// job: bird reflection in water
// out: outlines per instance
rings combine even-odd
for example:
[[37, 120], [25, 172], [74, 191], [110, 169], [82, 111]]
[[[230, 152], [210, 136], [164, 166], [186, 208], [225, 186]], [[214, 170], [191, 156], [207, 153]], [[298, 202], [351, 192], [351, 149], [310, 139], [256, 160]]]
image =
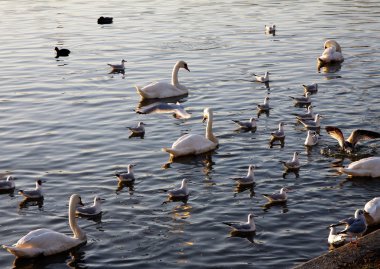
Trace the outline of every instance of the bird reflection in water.
[[281, 208], [281, 212], [283, 213], [287, 213], [289, 210], [287, 206], [287, 203], [285, 202], [270, 202], [266, 203], [266, 204], [262, 206], [264, 212], [268, 212], [272, 207]]
[[163, 165], [162, 166], [163, 169], [167, 169], [170, 168], [172, 163], [188, 164], [192, 165], [196, 165], [202, 164], [204, 168], [204, 174], [207, 175], [212, 171], [212, 167], [215, 163], [212, 160], [212, 155], [214, 151], [211, 151], [206, 153], [197, 155], [189, 155], [177, 157], [170, 156], [168, 162]]
[[257, 110], [257, 118], [261, 118], [259, 117], [263, 114], [265, 114], [267, 118], [268, 117], [270, 116], [270, 110]]
[[285, 169], [283, 173], [283, 178], [285, 179], [288, 174], [294, 174], [296, 178], [299, 178], [299, 172], [300, 168], [283, 168]]
[[19, 203], [19, 208], [22, 209], [27, 208], [31, 206], [38, 206], [39, 209], [42, 209], [43, 207], [43, 203], [44, 199], [42, 198], [35, 199], [29, 198], [24, 198], [24, 200]]
[[119, 194], [124, 188], [128, 188], [129, 194], [132, 196], [134, 193], [134, 182], [130, 182], [118, 181], [118, 185], [116, 190], [116, 194]]
[[256, 232], [244, 232], [233, 230], [230, 233], [230, 237], [238, 237], [246, 239], [253, 244], [255, 243], [254, 240], [254, 238], [256, 234]]
[[[317, 63], [317, 69], [319, 73], [335, 73], [339, 71], [340, 71], [341, 67], [341, 63], [339, 62], [328, 63], [324, 63], [319, 61]], [[336, 78], [340, 77], [341, 76], [336, 76]]]
[[246, 185], [238, 184], [235, 186], [234, 193], [234, 197], [236, 197], [238, 193], [241, 193], [245, 191], [249, 191], [249, 197], [251, 198], [256, 195], [255, 194], [254, 189], [255, 183]]

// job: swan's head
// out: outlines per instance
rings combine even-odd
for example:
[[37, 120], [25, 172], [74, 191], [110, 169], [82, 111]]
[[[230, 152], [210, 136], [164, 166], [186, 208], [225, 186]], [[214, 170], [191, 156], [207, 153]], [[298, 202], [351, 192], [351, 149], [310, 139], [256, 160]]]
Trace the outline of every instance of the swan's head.
[[70, 202], [68, 203], [73, 204], [75, 205], [75, 209], [77, 205], [85, 206], [84, 205], [82, 202], [81, 196], [77, 194], [73, 194], [72, 196], [71, 194], [70, 201]]
[[204, 122], [209, 119], [209, 118], [211, 114], [211, 117], [213, 112], [211, 108], [205, 108], [203, 114], [203, 118], [202, 122]]
[[182, 61], [177, 62], [177, 66], [180, 68], [183, 68], [190, 72], [190, 71], [186, 62], [181, 60]]

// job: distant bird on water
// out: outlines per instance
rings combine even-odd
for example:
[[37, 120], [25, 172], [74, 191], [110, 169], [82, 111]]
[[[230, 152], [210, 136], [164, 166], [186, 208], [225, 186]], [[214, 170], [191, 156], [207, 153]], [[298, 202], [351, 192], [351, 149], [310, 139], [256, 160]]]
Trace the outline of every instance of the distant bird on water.
[[269, 72], [265, 72], [264, 76], [258, 76], [260, 75], [252, 74], [255, 76], [255, 80], [259, 82], [266, 83], [264, 82], [269, 82], [269, 74], [270, 74]]
[[113, 70], [114, 71], [124, 71], [125, 67], [124, 63], [127, 62], [126, 60], [122, 59], [121, 62], [121, 64], [108, 64]]
[[231, 178], [234, 180], [239, 184], [242, 185], [250, 185], [254, 183], [254, 172], [255, 166], [253, 165], [249, 165], [248, 170], [248, 172], [246, 176], [245, 177]]
[[14, 177], [10, 176], [7, 176], [6, 180], [1, 180], [0, 183], [0, 191], [11, 191], [15, 189], [15, 186]]
[[65, 57], [70, 56], [68, 55], [72, 52], [70, 50], [66, 49], [62, 48], [64, 49], [60, 49], [57, 47], [55, 47], [56, 54], [56, 58], [61, 57]]
[[304, 143], [305, 146], [313, 146], [317, 144], [318, 142], [318, 138], [319, 140], [317, 133], [314, 131], [309, 130], [307, 133], [307, 136]]
[[358, 129], [353, 131], [347, 139], [345, 140], [342, 132], [338, 127], [332, 126], [326, 126], [325, 128], [327, 133], [332, 137], [337, 140], [342, 150], [351, 153], [353, 152], [357, 143], [362, 140], [366, 140], [380, 138], [380, 133], [372, 131]]
[[19, 190], [19, 194], [23, 195], [25, 198], [30, 199], [42, 199], [44, 195], [43, 193], [42, 186], [42, 179], [41, 181], [40, 179], [36, 181], [36, 188], [33, 190]]
[[257, 109], [260, 111], [266, 111], [266, 112], [270, 110], [269, 103], [270, 98], [268, 96], [264, 98], [264, 102], [263, 104], [259, 104], [257, 105]]
[[240, 232], [255, 232], [256, 230], [256, 226], [254, 220], [254, 214], [249, 214], [248, 217], [248, 221], [246, 222], [223, 222], [223, 224], [225, 224], [233, 228], [235, 231]]
[[299, 153], [298, 152], [294, 152], [292, 160], [287, 162], [285, 161], [280, 161], [284, 166], [287, 169], [298, 169], [300, 168], [300, 164], [298, 156], [299, 156]]
[[307, 105], [311, 104], [310, 92], [307, 92], [305, 96], [300, 97], [296, 97], [288, 96], [292, 99], [293, 99], [295, 105]]
[[276, 25], [265, 25], [265, 33], [275, 35], [276, 27]]
[[111, 17], [104, 17], [102, 16], [98, 18], [97, 23], [100, 24], [112, 24], [113, 22], [113, 18]]
[[99, 215], [102, 211], [101, 206], [101, 202], [103, 199], [98, 196], [95, 196], [93, 205], [91, 206], [81, 206], [76, 208], [76, 214], [83, 216], [92, 217], [90, 216], [95, 216]]
[[131, 164], [129, 164], [127, 168], [128, 170], [127, 172], [121, 173], [116, 173], [115, 175], [121, 183], [122, 182], [133, 182], [135, 181], [135, 177], [133, 172], [133, 168], [137, 165]]
[[279, 192], [275, 192], [271, 194], [263, 194], [264, 197], [267, 198], [270, 203], [279, 203], [286, 202], [287, 200], [287, 192], [291, 192], [289, 191], [291, 190], [285, 187], [284, 187], [282, 188], [281, 188]]
[[127, 127], [132, 133], [134, 135], [139, 136], [143, 136], [145, 134], [145, 130], [144, 126], [146, 126], [146, 124], [142, 122], [139, 122], [137, 126], [133, 127]]
[[314, 94], [318, 92], [318, 84], [316, 83], [309, 85], [302, 85], [304, 89], [304, 93], [306, 94], [307, 92], [311, 92], [309, 93]]
[[187, 185], [189, 180], [187, 179], [183, 179], [182, 182], [181, 187], [177, 189], [169, 190], [168, 193], [169, 197], [172, 198], [176, 199], [177, 198], [184, 198], [188, 196], [189, 194], [189, 190]]
[[256, 126], [256, 121], [257, 121], [256, 119], [252, 117], [249, 121], [245, 121], [233, 120], [231, 121], [235, 122], [236, 126], [237, 124], [240, 129], [242, 129], [249, 130], [254, 129], [258, 126]]

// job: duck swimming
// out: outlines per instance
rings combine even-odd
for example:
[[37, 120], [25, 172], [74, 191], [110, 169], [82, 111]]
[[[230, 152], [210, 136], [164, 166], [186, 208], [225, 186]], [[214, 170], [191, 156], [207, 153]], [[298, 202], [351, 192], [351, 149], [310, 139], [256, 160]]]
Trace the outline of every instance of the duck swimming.
[[3, 245], [2, 247], [17, 257], [22, 258], [31, 258], [39, 256], [47, 256], [67, 251], [82, 244], [86, 243], [87, 239], [86, 234], [79, 227], [75, 216], [75, 212], [78, 205], [82, 205], [81, 198], [78, 194], [74, 194], [70, 197], [69, 208], [69, 224], [74, 236], [71, 236], [48, 229], [38, 229], [30, 232], [18, 240], [14, 246], [9, 246]]
[[203, 122], [207, 120], [206, 135], [204, 136], [197, 134], [186, 134], [177, 139], [173, 144], [171, 148], [163, 148], [162, 150], [169, 153], [172, 157], [176, 157], [204, 153], [212, 150], [216, 148], [219, 144], [218, 140], [214, 135], [212, 131], [213, 117], [213, 110], [210, 108], [205, 108], [203, 114]]
[[190, 72], [187, 63], [184, 61], [178, 61], [175, 65], [172, 72], [172, 78], [171, 83], [163, 82], [154, 82], [142, 88], [136, 86], [136, 90], [141, 97], [146, 99], [153, 98], [165, 98], [184, 95], [188, 94], [188, 90], [185, 86], [181, 85], [178, 81], [178, 72], [180, 68], [183, 68]]

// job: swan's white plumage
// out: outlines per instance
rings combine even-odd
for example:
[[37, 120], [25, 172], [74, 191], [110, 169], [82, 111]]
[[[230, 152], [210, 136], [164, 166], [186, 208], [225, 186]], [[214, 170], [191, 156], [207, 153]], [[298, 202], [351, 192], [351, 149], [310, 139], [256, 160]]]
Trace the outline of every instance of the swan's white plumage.
[[380, 223], [380, 197], [376, 197], [366, 203], [364, 207], [364, 211], [370, 216], [370, 219], [367, 218], [366, 215], [365, 215], [368, 225], [375, 225]]
[[81, 202], [80, 196], [76, 194], [73, 194], [70, 199], [69, 212], [69, 218], [70, 226], [74, 234], [73, 237], [48, 229], [39, 229], [31, 231], [26, 235], [19, 239], [17, 243], [13, 246], [2, 246], [17, 257], [29, 258], [36, 257], [41, 255], [46, 256], [63, 252], [71, 249], [87, 241], [86, 234], [81, 230], [77, 224], [75, 216], [75, 209]]
[[335, 41], [333, 40], [327, 40], [324, 44], [324, 51], [320, 57], [318, 58], [319, 60], [320, 61], [324, 63], [338, 62], [342, 62], [344, 61], [344, 57], [343, 57], [340, 45]]
[[204, 111], [204, 118], [207, 118], [206, 137], [198, 134], [188, 134], [184, 135], [179, 138], [173, 143], [171, 148], [163, 148], [163, 151], [170, 153], [172, 157], [176, 157], [188, 155], [205, 153], [214, 149], [218, 146], [218, 140], [214, 136], [212, 132], [213, 113], [211, 108], [206, 108]]
[[165, 98], [179, 96], [183, 95], [188, 94], [188, 90], [185, 86], [181, 85], [178, 81], [178, 72], [181, 67], [189, 71], [188, 67], [186, 62], [182, 61], [178, 61], [175, 65], [172, 72], [172, 79], [171, 83], [163, 82], [154, 82], [142, 88], [136, 86], [136, 90], [141, 97], [146, 99], [157, 98]]
[[351, 176], [357, 176], [380, 177], [380, 157], [370, 157], [368, 158], [364, 158], [358, 161], [353, 162], [346, 168], [343, 167], [338, 169], [341, 172], [347, 174]]

